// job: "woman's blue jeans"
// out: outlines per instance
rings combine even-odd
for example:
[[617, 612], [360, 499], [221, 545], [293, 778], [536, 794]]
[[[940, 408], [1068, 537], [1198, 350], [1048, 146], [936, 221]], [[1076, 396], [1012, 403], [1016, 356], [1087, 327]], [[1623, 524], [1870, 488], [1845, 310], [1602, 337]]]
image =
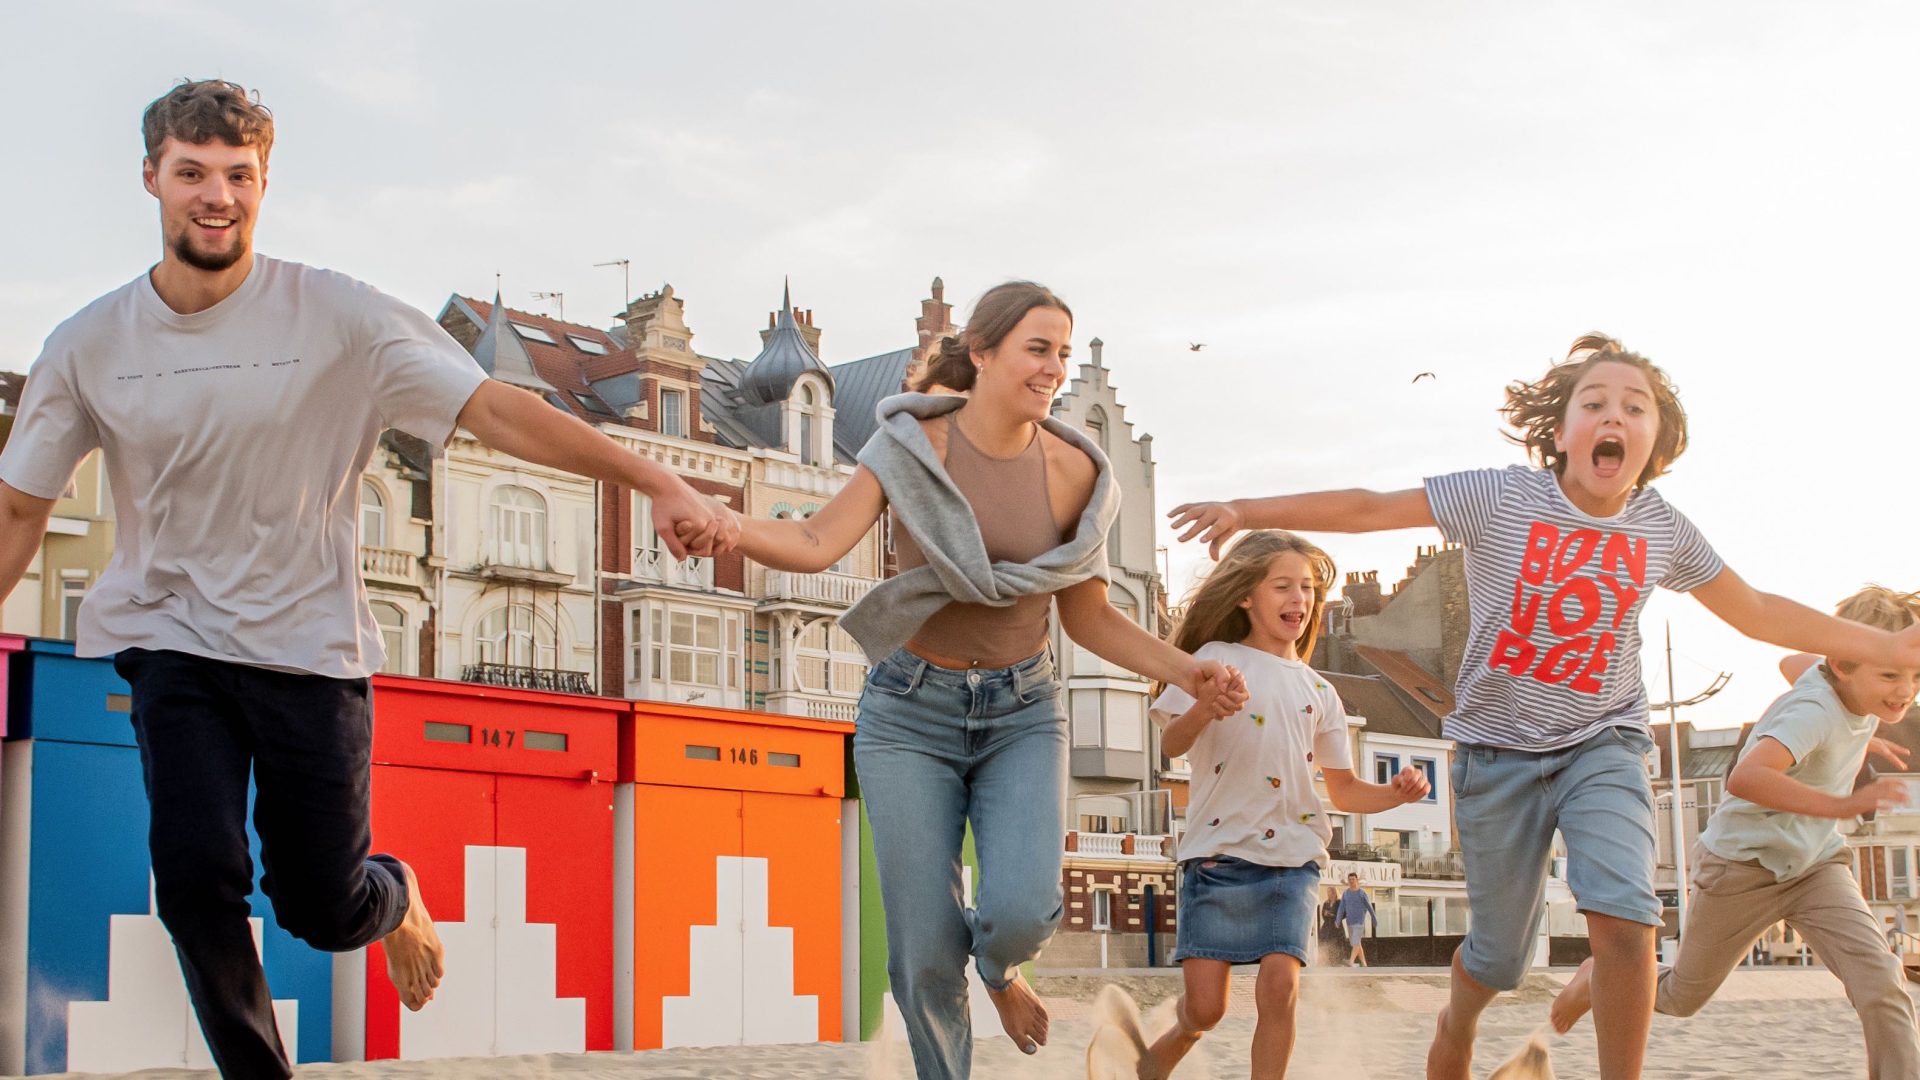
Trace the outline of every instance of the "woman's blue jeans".
[[[972, 1041], [965, 966], [970, 957], [989, 988], [1003, 989], [1049, 940], [1061, 916], [1068, 743], [1063, 691], [1049, 650], [1005, 669], [944, 669], [902, 649], [872, 669], [861, 699], [854, 743], [855, 762], [872, 829], [886, 923], [892, 993], [905, 1021], [920, 1080], [960, 1080], [970, 1073]], [[961, 852], [965, 825], [972, 821], [979, 864], [974, 907], [963, 904]]]

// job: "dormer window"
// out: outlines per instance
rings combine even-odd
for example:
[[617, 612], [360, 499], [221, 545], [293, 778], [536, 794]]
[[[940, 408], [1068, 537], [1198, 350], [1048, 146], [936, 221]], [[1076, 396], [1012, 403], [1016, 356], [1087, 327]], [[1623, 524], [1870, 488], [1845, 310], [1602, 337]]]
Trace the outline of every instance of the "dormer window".
[[687, 426], [685, 415], [685, 393], [681, 390], [663, 388], [660, 392], [660, 412], [659, 429], [661, 434], [677, 437], [685, 437]]

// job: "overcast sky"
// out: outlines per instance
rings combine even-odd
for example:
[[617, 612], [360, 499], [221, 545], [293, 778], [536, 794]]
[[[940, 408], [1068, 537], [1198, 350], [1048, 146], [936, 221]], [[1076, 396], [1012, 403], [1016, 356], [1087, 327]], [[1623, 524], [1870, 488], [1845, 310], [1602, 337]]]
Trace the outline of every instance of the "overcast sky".
[[[155, 2], [7, 4], [0, 12], [0, 56], [11, 105], [0, 199], [15, 215], [0, 260], [0, 369], [24, 370], [56, 322], [158, 258], [155, 205], [139, 186], [139, 111], [178, 77], [222, 76], [259, 89], [279, 122], [258, 246], [269, 254], [347, 271], [432, 312], [453, 292], [490, 297], [499, 273], [510, 305], [551, 312], [532, 291], [564, 291], [568, 318], [605, 326], [622, 302], [620, 272], [593, 263], [628, 257], [636, 294], [672, 282], [704, 354], [748, 357], [788, 274], [797, 306], [813, 308], [830, 364], [910, 345], [919, 302], [937, 274], [958, 306], [1009, 276], [1045, 281], [1076, 309], [1076, 347], [1099, 335], [1130, 421], [1155, 437], [1160, 502], [1353, 486], [1404, 488], [1435, 472], [1519, 461], [1495, 413], [1508, 380], [1536, 377], [1582, 331], [1609, 331], [1671, 370], [1690, 415], [1694, 445], [1660, 486], [1748, 580], [1825, 608], [1866, 580], [1920, 588], [1915, 463], [1916, 139], [1920, 13], [1899, 3], [1389, 4], [746, 4], [331, 2], [250, 6]], [[1650, 640], [1672, 619], [1682, 697], [1728, 669], [1731, 688], [1691, 717], [1708, 725], [1751, 720], [1784, 685], [1771, 668], [1780, 651], [1745, 642], [1689, 599], [1661, 595], [1642, 621]], [[1378, 569], [1392, 582], [1431, 532], [1321, 538], [1345, 570]], [[1188, 546], [1171, 554], [1175, 592], [1189, 585], [1205, 554]], [[1665, 699], [1663, 662], [1648, 654], [1654, 701]]]

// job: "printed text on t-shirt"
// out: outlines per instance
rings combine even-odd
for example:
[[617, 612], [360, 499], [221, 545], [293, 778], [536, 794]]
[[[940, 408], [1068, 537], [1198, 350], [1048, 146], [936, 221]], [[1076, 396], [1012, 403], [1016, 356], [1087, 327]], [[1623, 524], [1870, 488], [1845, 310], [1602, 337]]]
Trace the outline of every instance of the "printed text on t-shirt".
[[[1586, 527], [1565, 533], [1550, 523], [1536, 521], [1531, 525], [1518, 577], [1514, 582], [1509, 628], [1502, 628], [1489, 657], [1489, 667], [1517, 678], [1529, 677], [1546, 684], [1563, 684], [1580, 693], [1599, 694], [1620, 629], [1647, 586], [1648, 540]], [[1555, 642], [1543, 650], [1534, 635], [1543, 625]], [[1607, 597], [1614, 601], [1609, 626], [1599, 626]]]

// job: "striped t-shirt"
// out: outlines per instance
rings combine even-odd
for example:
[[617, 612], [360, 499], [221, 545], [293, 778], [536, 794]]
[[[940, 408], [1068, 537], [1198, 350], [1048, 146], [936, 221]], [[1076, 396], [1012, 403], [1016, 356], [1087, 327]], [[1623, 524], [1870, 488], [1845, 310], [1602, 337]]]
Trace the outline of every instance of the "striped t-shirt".
[[1471, 627], [1456, 691], [1456, 709], [1444, 720], [1444, 735], [1463, 743], [1541, 751], [1575, 745], [1608, 726], [1646, 724], [1649, 705], [1641, 673], [1638, 617], [1653, 585], [1688, 592], [1717, 577], [1724, 564], [1690, 521], [1649, 488], [1634, 492], [1621, 512], [1610, 518], [1591, 517], [1569, 502], [1551, 469], [1514, 466], [1429, 477], [1424, 486], [1432, 513], [1447, 540], [1464, 544]]

